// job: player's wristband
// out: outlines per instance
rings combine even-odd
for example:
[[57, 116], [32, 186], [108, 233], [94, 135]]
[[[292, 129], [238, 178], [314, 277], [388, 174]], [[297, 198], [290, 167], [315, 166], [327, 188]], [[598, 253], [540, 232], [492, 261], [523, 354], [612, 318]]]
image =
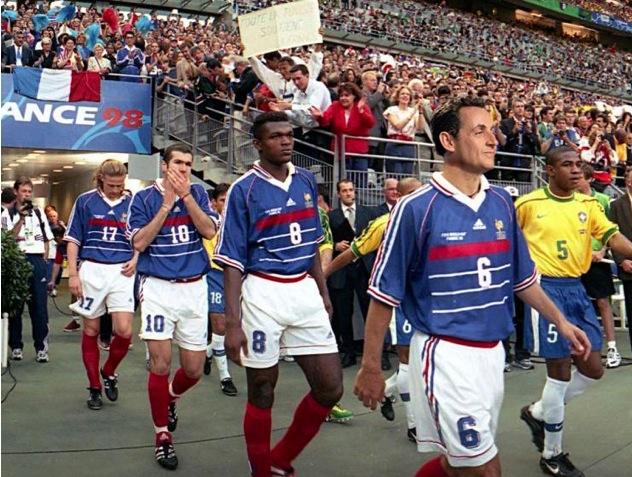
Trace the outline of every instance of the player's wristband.
[[191, 195], [191, 192], [189, 192], [183, 196], [182, 197], [181, 199], [184, 201], [185, 198]]

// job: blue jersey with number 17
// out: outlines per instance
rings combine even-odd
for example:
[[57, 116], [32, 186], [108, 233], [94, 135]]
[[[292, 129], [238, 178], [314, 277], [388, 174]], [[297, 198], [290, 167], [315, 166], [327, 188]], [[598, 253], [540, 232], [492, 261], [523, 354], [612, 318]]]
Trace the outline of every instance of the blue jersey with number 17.
[[252, 272], [260, 272], [284, 275], [292, 275], [305, 272], [312, 266], [319, 242], [324, 238], [317, 207], [317, 190], [314, 175], [308, 171], [289, 164], [289, 175], [285, 182], [278, 181], [256, 163], [252, 169], [233, 184], [229, 190], [224, 210], [224, 217], [215, 251], [214, 260], [221, 264], [234, 267], [245, 273]]
[[133, 254], [131, 245], [125, 236], [126, 219], [131, 198], [127, 194], [114, 201], [108, 200], [99, 189], [95, 189], [80, 195], [76, 200], [72, 210], [64, 240], [75, 243], [79, 246], [79, 259], [111, 264], [127, 262], [131, 259]]
[[537, 274], [521, 231], [516, 222], [515, 209], [507, 192], [500, 188], [490, 187], [483, 176], [481, 190], [474, 198], [467, 197], [446, 180], [441, 173], [435, 173], [430, 184], [401, 200], [394, 209], [371, 276], [369, 294], [375, 299], [391, 306], [401, 305], [404, 315], [415, 329], [430, 335], [451, 337], [472, 341], [493, 341], [505, 339], [512, 332], [513, 293], [527, 288], [537, 281]]
[[[192, 278], [205, 274], [210, 270], [210, 264], [207, 253], [204, 249], [201, 236], [197, 230], [188, 212], [183, 200], [179, 198], [171, 209], [158, 233], [151, 244], [140, 254], [137, 266], [138, 273], [168, 280]], [[131, 241], [136, 233], [151, 222], [158, 212], [163, 203], [163, 196], [164, 190], [160, 181], [156, 181], [153, 185], [141, 190], [135, 194], [130, 205], [127, 229], [127, 234]], [[217, 224], [217, 213], [211, 210], [209, 198], [203, 187], [198, 184], [193, 184], [190, 189], [191, 195], [203, 211]]]

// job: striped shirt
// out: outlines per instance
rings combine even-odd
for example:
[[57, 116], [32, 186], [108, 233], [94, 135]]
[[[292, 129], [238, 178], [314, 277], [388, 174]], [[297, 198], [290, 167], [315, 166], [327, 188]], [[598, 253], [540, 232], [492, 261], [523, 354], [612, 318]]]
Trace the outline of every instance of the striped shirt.
[[514, 206], [507, 192], [497, 187], [491, 187], [482, 176], [481, 191], [473, 198], [467, 197], [446, 180], [441, 173], [435, 173], [430, 184], [401, 199], [393, 210], [370, 280], [369, 293], [374, 299], [394, 307], [400, 305], [404, 314], [416, 330], [432, 335], [448, 336], [473, 341], [489, 341], [505, 339], [512, 331], [513, 292], [527, 288], [537, 280], [537, 274], [522, 233], [517, 225]]
[[[183, 200], [178, 198], [166, 218], [161, 228], [151, 244], [140, 254], [137, 267], [138, 273], [169, 280], [190, 278], [205, 274], [210, 270], [210, 264], [208, 256], [203, 246], [202, 238], [194, 224]], [[130, 206], [127, 227], [127, 235], [131, 241], [136, 233], [151, 222], [158, 212], [163, 203], [163, 192], [162, 181], [157, 180], [153, 185], [139, 191], [132, 199]], [[216, 213], [211, 210], [209, 198], [203, 187], [198, 184], [192, 184], [190, 191], [192, 196], [203, 211], [217, 223], [218, 218]]]
[[285, 275], [292, 275], [306, 272], [312, 265], [319, 243], [324, 239], [317, 204], [317, 190], [314, 175], [308, 171], [289, 164], [289, 175], [284, 182], [276, 180], [256, 162], [251, 170], [245, 174], [232, 185], [227, 195], [223, 221], [219, 234], [215, 257], [215, 261], [238, 269], [244, 273], [255, 271]]
[[80, 195], [76, 200], [72, 210], [64, 240], [76, 244], [80, 248], [78, 257], [82, 260], [88, 260], [110, 264], [127, 262], [132, 258], [133, 252], [131, 245], [125, 234], [126, 223], [131, 197], [126, 194], [117, 200], [111, 201], [98, 188]]

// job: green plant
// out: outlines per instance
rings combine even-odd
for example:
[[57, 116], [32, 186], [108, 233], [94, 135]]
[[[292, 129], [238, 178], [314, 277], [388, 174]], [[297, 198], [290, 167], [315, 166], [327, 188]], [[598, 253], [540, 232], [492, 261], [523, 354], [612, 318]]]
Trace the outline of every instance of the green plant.
[[24, 302], [30, 298], [30, 288], [29, 284], [33, 269], [32, 265], [28, 262], [24, 253], [20, 250], [16, 241], [12, 234], [2, 229], [1, 236], [1, 284], [2, 312], [6, 312], [10, 314], [16, 311]]

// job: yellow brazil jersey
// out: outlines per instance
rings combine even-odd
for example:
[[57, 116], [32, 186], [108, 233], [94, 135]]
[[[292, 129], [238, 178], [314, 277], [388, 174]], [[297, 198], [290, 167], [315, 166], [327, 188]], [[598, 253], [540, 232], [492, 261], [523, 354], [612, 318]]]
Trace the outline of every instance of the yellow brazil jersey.
[[327, 250], [333, 250], [334, 244], [328, 215], [326, 211], [320, 207], [318, 209], [319, 213], [319, 217], [321, 222], [321, 226], [323, 230], [323, 239], [319, 246], [319, 253], [323, 254], [322, 253]]
[[216, 233], [212, 239], [203, 239], [203, 244], [206, 251], [207, 251], [212, 269], [221, 271], [224, 269], [218, 265], [213, 259], [214, 255], [214, 250], [217, 242], [218, 234]]
[[540, 273], [545, 276], [577, 278], [588, 271], [591, 263], [592, 252], [591, 241], [593, 237], [606, 244], [612, 235], [618, 231], [617, 226], [608, 220], [600, 203], [593, 197], [579, 193], [567, 198], [554, 196], [548, 187], [538, 189], [516, 200], [517, 219], [526, 239], [532, 257]]
[[382, 241], [389, 218], [389, 212], [378, 217], [369, 223], [367, 227], [363, 230], [360, 236], [353, 240], [350, 246], [353, 253], [357, 258], [370, 254], [378, 249]]

